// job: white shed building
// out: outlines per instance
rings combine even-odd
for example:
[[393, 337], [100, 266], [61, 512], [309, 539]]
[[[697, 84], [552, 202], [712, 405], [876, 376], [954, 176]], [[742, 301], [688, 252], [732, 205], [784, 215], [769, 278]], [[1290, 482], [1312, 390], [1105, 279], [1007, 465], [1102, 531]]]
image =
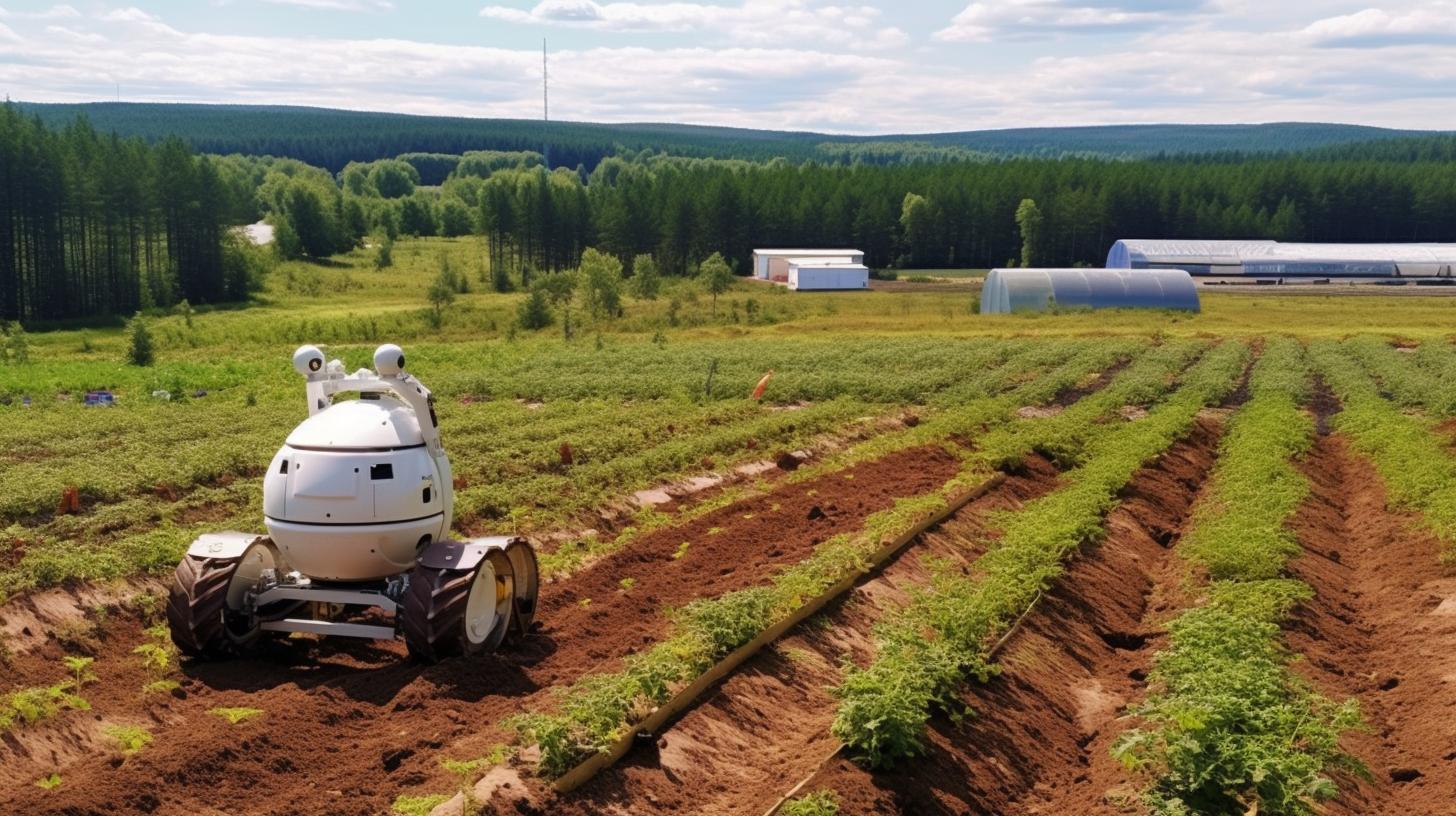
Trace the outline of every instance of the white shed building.
[[754, 276], [759, 279], [772, 281], [783, 284], [788, 284], [790, 264], [797, 261], [806, 263], [863, 265], [864, 252], [852, 249], [755, 249], [753, 253]]
[[869, 271], [867, 267], [860, 263], [827, 262], [815, 260], [795, 260], [788, 264], [787, 280], [783, 283], [791, 290], [837, 290], [868, 289]]

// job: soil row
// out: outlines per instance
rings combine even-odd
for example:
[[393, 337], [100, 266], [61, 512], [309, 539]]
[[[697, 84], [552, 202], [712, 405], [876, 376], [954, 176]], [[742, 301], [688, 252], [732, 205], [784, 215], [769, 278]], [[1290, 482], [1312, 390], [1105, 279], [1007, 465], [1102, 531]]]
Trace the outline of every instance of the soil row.
[[[1143, 671], [1134, 666], [1151, 635], [1142, 618], [1172, 602], [1153, 598], [1153, 587], [1173, 584], [1167, 551], [1214, 456], [1217, 423], [1202, 419], [1192, 435], [1134, 478], [1120, 507], [1107, 518], [1108, 540], [1077, 561], [1057, 589], [1045, 597], [1002, 653], [1003, 678], [964, 695], [977, 714], [956, 724], [938, 718], [929, 735], [929, 755], [891, 772], [872, 774], [845, 760], [823, 761], [837, 746], [829, 731], [837, 703], [826, 689], [837, 684], [844, 660], [865, 663], [872, 655], [874, 625], [927, 581], [930, 560], [969, 564], [982, 552], [1000, 511], [1014, 510], [1057, 487], [1056, 470], [1040, 458], [927, 534], [825, 616], [804, 625], [747, 664], [670, 729], [577, 792], [561, 797], [529, 789], [497, 790], [491, 805], [496, 812], [761, 814], [799, 779], [815, 774], [806, 791], [828, 786], [840, 794], [843, 813], [999, 812], [1009, 802], [1058, 770], [1079, 773], [1068, 760], [1117, 712], [1125, 698], [1121, 689]], [[1066, 691], [1055, 700], [1039, 699], [1034, 686], [1055, 677]], [[1102, 665], [1120, 681], [1094, 682], [1090, 667]], [[1053, 659], [1065, 643], [1067, 660]]]
[[[869, 629], [923, 579], [926, 556], [969, 561], [999, 509], [1012, 509], [1055, 486], [1055, 474], [1038, 462], [931, 533], [819, 622], [807, 624], [745, 666], [681, 721], [578, 792], [562, 798], [539, 792], [497, 791], [496, 812], [760, 814], [800, 779], [813, 772], [804, 790], [833, 789], [844, 813], [1138, 814], [1137, 779], [1111, 758], [1109, 747], [1136, 720], [1121, 715], [1143, 697], [1152, 657], [1164, 642], [1163, 625], [1192, 600], [1185, 593], [1185, 568], [1173, 552], [1216, 454], [1217, 424], [1204, 419], [1193, 434], [1136, 477], [1108, 521], [1106, 540], [1086, 550], [1008, 641], [999, 658], [1004, 672], [987, 684], [968, 688], [961, 699], [975, 714], [958, 722], [941, 716], [932, 723], [926, 757], [874, 773], [836, 755], [828, 729], [836, 703], [824, 688], [836, 684], [843, 659], [865, 660], [872, 646]], [[1375, 816], [1434, 816], [1451, 812], [1451, 792], [1456, 789], [1456, 578], [1437, 564], [1441, 545], [1408, 515], [1391, 511], [1374, 469], [1322, 420], [1336, 405], [1317, 403], [1321, 436], [1301, 466], [1313, 490], [1292, 523], [1304, 551], [1292, 571], [1315, 590], [1314, 600], [1298, 608], [1285, 634], [1288, 646], [1305, 657], [1295, 669], [1331, 699], [1358, 698], [1370, 729], [1347, 736], [1346, 747], [1369, 767], [1370, 775], [1337, 778], [1342, 794], [1321, 812]]]

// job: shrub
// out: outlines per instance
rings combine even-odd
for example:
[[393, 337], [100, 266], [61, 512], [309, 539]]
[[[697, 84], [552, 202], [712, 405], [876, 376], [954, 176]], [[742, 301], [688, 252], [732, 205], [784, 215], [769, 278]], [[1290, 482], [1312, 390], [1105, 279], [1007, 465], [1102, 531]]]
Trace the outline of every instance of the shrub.
[[152, 337], [145, 320], [138, 311], [129, 322], [128, 329], [129, 338], [127, 356], [127, 362], [136, 366], [151, 366], [154, 361], [154, 353]]
[[539, 330], [550, 326], [553, 321], [553, 315], [545, 292], [540, 288], [533, 288], [529, 294], [518, 304], [517, 315], [517, 323], [522, 329], [531, 330]]

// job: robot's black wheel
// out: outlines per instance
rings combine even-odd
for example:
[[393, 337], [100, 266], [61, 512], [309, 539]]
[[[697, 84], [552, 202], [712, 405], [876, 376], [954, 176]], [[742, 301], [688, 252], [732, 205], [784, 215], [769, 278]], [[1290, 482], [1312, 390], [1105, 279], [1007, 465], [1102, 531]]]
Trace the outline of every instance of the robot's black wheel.
[[228, 634], [228, 592], [241, 558], [205, 558], [188, 555], [178, 564], [170, 590], [166, 610], [172, 640], [183, 654], [194, 657], [220, 657], [234, 653], [239, 645], [238, 640]]
[[515, 584], [511, 561], [503, 552], [492, 551], [471, 570], [434, 568], [418, 565], [414, 568], [402, 606], [400, 628], [411, 656], [428, 664], [455, 655], [479, 655], [494, 651], [511, 631], [515, 602]]

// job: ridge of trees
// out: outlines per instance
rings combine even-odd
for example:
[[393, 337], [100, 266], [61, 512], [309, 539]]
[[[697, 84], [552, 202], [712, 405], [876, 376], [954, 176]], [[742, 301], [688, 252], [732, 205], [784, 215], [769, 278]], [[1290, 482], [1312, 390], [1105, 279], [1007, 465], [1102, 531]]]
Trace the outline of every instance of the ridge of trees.
[[106, 314], [129, 314], [139, 309], [171, 305], [184, 299], [196, 305], [243, 299], [257, 270], [248, 249], [229, 235], [226, 216], [234, 192], [248, 188], [246, 179], [230, 186], [214, 160], [196, 155], [182, 140], [174, 138], [150, 145], [140, 139], [100, 134], [82, 119], [55, 131], [22, 114], [14, 104], [0, 105], [0, 320], [43, 321]]
[[662, 275], [687, 275], [715, 252], [744, 274], [753, 246], [855, 246], [873, 268], [987, 267], [1019, 262], [1058, 266], [1101, 264], [1112, 241], [1123, 237], [1244, 238], [1341, 242], [1456, 241], [1456, 166], [1451, 163], [1269, 157], [1239, 161], [1177, 160], [1026, 159], [848, 166], [674, 157], [647, 152], [605, 158], [594, 171], [545, 168], [540, 153], [468, 153], [441, 185], [379, 188], [380, 168], [389, 166], [406, 175], [411, 165], [393, 160], [348, 166], [340, 184], [329, 184], [327, 172], [273, 159], [258, 197], [268, 211], [285, 215], [296, 205], [275, 192], [280, 171], [309, 181], [320, 200], [309, 212], [338, 213], [337, 242], [317, 243], [323, 251], [347, 248], [366, 233], [485, 236], [492, 270], [507, 270], [527, 288], [534, 273], [575, 268], [584, 247], [594, 246], [620, 259], [628, 275], [637, 255], [652, 255]]
[[428, 154], [459, 155], [471, 149], [549, 152], [552, 166], [594, 168], [603, 157], [650, 149], [691, 157], [767, 160], [780, 156], [792, 162], [881, 163], [956, 160], [983, 155], [1055, 158], [1092, 156], [1125, 158], [1216, 153], [1248, 155], [1296, 152], [1333, 145], [1425, 135], [1421, 132], [1325, 123], [1275, 123], [1244, 125], [1134, 125], [1024, 128], [904, 135], [846, 136], [740, 128], [652, 123], [618, 124], [428, 116], [304, 107], [104, 102], [80, 104], [24, 104], [25, 110], [57, 128], [84, 114], [100, 130], [157, 141], [176, 134], [202, 153], [287, 156], [339, 173], [350, 162], [410, 156], [426, 185], [438, 184], [448, 170], [424, 157]]

